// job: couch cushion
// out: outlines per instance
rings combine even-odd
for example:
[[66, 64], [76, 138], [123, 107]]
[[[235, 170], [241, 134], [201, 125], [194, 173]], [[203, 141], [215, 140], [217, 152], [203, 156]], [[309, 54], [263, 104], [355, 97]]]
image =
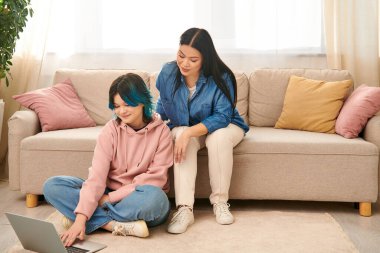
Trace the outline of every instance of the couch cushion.
[[335, 129], [337, 133], [347, 138], [356, 138], [362, 130], [366, 125], [367, 121], [377, 113], [380, 109], [380, 87], [369, 87], [363, 84], [357, 88], [345, 102], [341, 111], [337, 119]]
[[150, 90], [152, 94], [155, 104], [156, 103], [159, 96], [159, 92], [156, 86], [156, 81], [159, 74], [159, 72], [155, 72], [151, 74], [149, 80]]
[[348, 71], [344, 70], [294, 69], [258, 69], [251, 74], [249, 80], [250, 87], [249, 94], [249, 124], [256, 126], [274, 126], [280, 116], [289, 79], [291, 75], [296, 75], [311, 79], [331, 81], [338, 81], [352, 79]]
[[[237, 102], [236, 107], [239, 113], [242, 117], [245, 122], [248, 123], [248, 103], [249, 85], [247, 76], [244, 73], [240, 72], [234, 72], [237, 83]], [[156, 82], [159, 72], [157, 72], [151, 75], [149, 83], [150, 83], [150, 88], [154, 98], [155, 102], [159, 96], [159, 92], [156, 87]]]
[[55, 84], [54, 86], [35, 90], [12, 97], [23, 106], [35, 111], [39, 118], [39, 121], [41, 125], [42, 131], [49, 131], [63, 129], [86, 127], [92, 127], [97, 125], [89, 116], [83, 105], [79, 99], [77, 94], [70, 80], [63, 81], [65, 82]]
[[[336, 134], [330, 134], [302, 131], [296, 130], [276, 129], [269, 127], [250, 127], [250, 131], [246, 135], [241, 143], [234, 148], [234, 154], [280, 154], [321, 155], [333, 155], [374, 156], [378, 156], [379, 152], [378, 148], [375, 145], [360, 138], [352, 139], [348, 139]], [[202, 149], [201, 154], [203, 155], [207, 154], [207, 150]]]
[[248, 122], [248, 106], [249, 88], [249, 84], [247, 76], [243, 73], [238, 72], [234, 72], [237, 82], [237, 102], [236, 107], [239, 113], [242, 117], [247, 124]]
[[[269, 127], [250, 127], [250, 131], [246, 135], [241, 143], [234, 148], [234, 154], [312, 154], [327, 155], [331, 154], [350, 155], [378, 155], [378, 149], [374, 144], [367, 142], [360, 138], [352, 139], [348, 139], [336, 134], [331, 134], [319, 133], [295, 130], [277, 129]], [[62, 151], [66, 150], [85, 151], [93, 151], [95, 147], [97, 138], [103, 126], [96, 127], [60, 130], [48, 132], [41, 132], [36, 135], [25, 138], [20, 145], [23, 150], [49, 150]], [[207, 150], [203, 149], [199, 152], [203, 155], [207, 154]]]
[[60, 130], [48, 132], [41, 132], [33, 136], [28, 137], [22, 140], [21, 145], [21, 150], [32, 150], [65, 151], [89, 151], [93, 152], [95, 148], [97, 138], [103, 126], [95, 126], [97, 127], [84, 128], [70, 129]]
[[84, 70], [66, 69], [62, 69], [55, 72], [54, 83], [62, 82], [67, 79], [71, 80], [73, 85], [76, 90], [81, 101], [92, 119], [99, 125], [103, 125], [112, 118], [113, 113], [108, 107], [108, 94], [111, 83], [119, 76], [128, 73], [134, 73], [140, 75], [148, 86], [149, 76], [148, 72], [133, 70]]
[[284, 103], [281, 115], [276, 123], [275, 128], [291, 129], [325, 133], [335, 133], [335, 123], [348, 91], [352, 85], [352, 81], [348, 80], [331, 82], [327, 82], [320, 80], [308, 79], [303, 77], [291, 76], [289, 82], [285, 96]]

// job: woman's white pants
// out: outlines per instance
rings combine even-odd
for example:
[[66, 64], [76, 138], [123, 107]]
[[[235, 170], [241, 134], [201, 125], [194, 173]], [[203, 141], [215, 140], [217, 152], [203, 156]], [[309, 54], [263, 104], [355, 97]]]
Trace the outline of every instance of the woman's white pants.
[[[195, 185], [197, 170], [197, 152], [206, 145], [208, 152], [209, 172], [211, 188], [212, 192], [210, 196], [210, 200], [211, 204], [222, 202], [227, 202], [229, 198], [229, 191], [233, 165], [233, 148], [244, 138], [244, 130], [234, 124], [230, 124], [225, 128], [219, 129], [210, 134], [198, 137], [192, 137], [189, 142], [186, 152], [186, 159], [180, 163], [175, 163], [174, 166], [175, 198], [176, 202], [176, 206], [185, 205], [193, 207], [194, 203]], [[180, 136], [187, 127], [185, 126], [172, 128], [172, 134], [174, 140]]]

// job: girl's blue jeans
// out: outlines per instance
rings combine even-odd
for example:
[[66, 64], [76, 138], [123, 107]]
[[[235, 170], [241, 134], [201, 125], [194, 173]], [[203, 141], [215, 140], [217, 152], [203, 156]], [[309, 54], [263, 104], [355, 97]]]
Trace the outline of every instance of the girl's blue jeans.
[[[127, 222], [139, 220], [145, 220], [149, 228], [166, 222], [170, 212], [170, 203], [165, 192], [161, 188], [150, 185], [137, 186], [133, 192], [125, 198], [116, 203], [105, 203], [101, 206], [97, 207], [93, 214], [86, 223], [86, 235], [103, 226], [111, 221]], [[74, 221], [76, 217], [74, 211], [79, 201], [79, 194], [84, 180], [76, 177], [66, 176], [56, 176], [48, 179], [44, 184], [43, 189], [43, 193], [47, 202], [54, 206], [60, 212], [69, 219]], [[106, 189], [105, 194], [112, 190]]]

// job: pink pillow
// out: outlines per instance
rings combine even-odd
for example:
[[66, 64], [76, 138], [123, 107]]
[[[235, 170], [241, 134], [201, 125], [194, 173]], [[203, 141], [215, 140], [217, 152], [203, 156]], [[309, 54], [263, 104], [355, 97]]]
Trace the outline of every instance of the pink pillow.
[[346, 138], [356, 138], [365, 126], [368, 120], [377, 113], [380, 109], [380, 87], [370, 87], [366, 85], [362, 85], [353, 91], [353, 92], [345, 102], [339, 115], [336, 122], [335, 129], [336, 133]]
[[57, 84], [52, 87], [40, 89], [18, 95], [12, 97], [23, 106], [35, 111], [39, 118], [41, 125], [43, 131], [48, 131], [62, 129], [86, 127], [92, 127], [97, 125], [88, 114], [80, 100], [70, 80], [65, 81]]

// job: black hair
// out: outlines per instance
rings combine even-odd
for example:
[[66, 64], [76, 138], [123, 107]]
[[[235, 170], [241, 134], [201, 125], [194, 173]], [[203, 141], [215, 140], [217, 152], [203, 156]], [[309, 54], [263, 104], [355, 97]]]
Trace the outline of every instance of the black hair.
[[[197, 28], [190, 28], [183, 33], [180, 38], [180, 45], [187, 45], [192, 47], [198, 50], [201, 54], [203, 58], [202, 67], [203, 74], [207, 78], [212, 77], [214, 80], [218, 88], [223, 92], [230, 102], [233, 108], [235, 108], [237, 100], [237, 85], [235, 76], [232, 71], [220, 58], [217, 53], [210, 35], [205, 29]], [[234, 98], [232, 98], [229, 88], [226, 82], [222, 77], [225, 73], [228, 75], [232, 82], [234, 90]], [[178, 67], [176, 74], [176, 82], [174, 92], [178, 89], [181, 83], [181, 73]]]
[[[114, 111], [114, 98], [116, 94], [120, 95], [124, 102], [131, 106], [137, 106], [140, 104], [144, 104], [143, 111], [143, 118], [144, 122], [148, 123], [152, 120], [152, 116], [154, 104], [152, 98], [152, 96], [147, 86], [144, 81], [139, 75], [132, 73], [127, 74], [123, 75], [114, 80], [110, 87], [109, 92], [109, 108]], [[116, 119], [120, 122], [120, 118]]]

